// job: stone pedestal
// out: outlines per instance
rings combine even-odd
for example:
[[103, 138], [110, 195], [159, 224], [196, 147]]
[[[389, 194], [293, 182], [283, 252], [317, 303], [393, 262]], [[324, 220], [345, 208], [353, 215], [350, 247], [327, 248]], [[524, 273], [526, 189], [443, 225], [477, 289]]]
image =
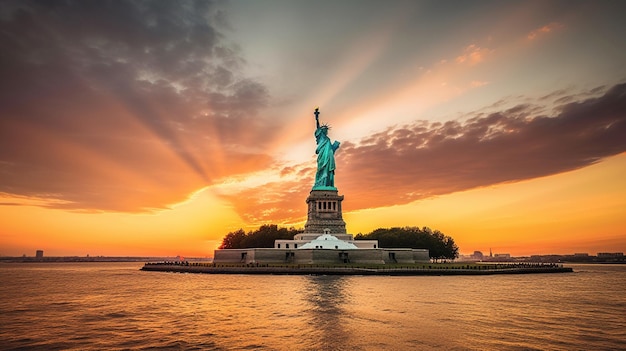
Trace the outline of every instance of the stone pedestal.
[[344, 196], [338, 195], [338, 191], [336, 190], [312, 190], [306, 201], [308, 208], [308, 217], [304, 229], [304, 234], [329, 234], [337, 236], [336, 234], [346, 234], [346, 224], [342, 217], [342, 203]]

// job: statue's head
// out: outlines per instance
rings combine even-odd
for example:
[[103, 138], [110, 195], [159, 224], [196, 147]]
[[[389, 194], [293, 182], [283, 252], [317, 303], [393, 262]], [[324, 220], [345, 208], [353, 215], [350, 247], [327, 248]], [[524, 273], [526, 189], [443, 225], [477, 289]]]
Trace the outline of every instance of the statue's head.
[[326, 135], [327, 135], [328, 131], [330, 128], [331, 127], [327, 124], [324, 124], [320, 126], [321, 131]]

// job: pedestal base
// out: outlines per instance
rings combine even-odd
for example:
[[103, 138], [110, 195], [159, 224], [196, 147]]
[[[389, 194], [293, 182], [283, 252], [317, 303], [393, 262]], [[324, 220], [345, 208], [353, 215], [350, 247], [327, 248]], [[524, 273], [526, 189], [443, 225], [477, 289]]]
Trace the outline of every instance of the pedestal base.
[[325, 234], [346, 234], [346, 224], [342, 217], [342, 203], [344, 196], [337, 195], [339, 191], [330, 189], [321, 190], [313, 189], [306, 201], [308, 206], [308, 216], [305, 228], [304, 233]]

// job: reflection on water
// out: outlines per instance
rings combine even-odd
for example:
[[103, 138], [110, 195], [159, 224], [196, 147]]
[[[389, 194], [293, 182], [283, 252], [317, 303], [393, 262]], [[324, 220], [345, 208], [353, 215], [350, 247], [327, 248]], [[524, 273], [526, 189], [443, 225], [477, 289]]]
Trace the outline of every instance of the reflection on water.
[[341, 276], [307, 276], [307, 290], [303, 300], [308, 302], [310, 306], [306, 311], [307, 321], [312, 327], [312, 337], [317, 341], [316, 345], [325, 350], [335, 350], [348, 349], [349, 336], [344, 327], [344, 320], [348, 319], [347, 312], [344, 308], [344, 304], [346, 304], [346, 296], [345, 292], [349, 291], [348, 278]]
[[205, 275], [139, 272], [140, 264], [76, 263], [72, 264], [0, 264], [0, 349], [80, 350], [93, 349], [276, 350], [432, 350], [605, 350], [622, 349], [626, 334], [626, 265], [574, 265], [575, 273], [532, 275], [431, 277], [285, 276]]

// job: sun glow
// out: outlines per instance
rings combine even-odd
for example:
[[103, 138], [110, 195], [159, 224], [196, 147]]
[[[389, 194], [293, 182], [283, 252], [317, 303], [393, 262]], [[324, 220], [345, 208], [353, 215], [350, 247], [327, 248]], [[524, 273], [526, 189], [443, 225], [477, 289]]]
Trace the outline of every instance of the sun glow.
[[[349, 231], [366, 233], [378, 227], [426, 225], [446, 233], [452, 233], [462, 252], [470, 253], [474, 250], [487, 250], [491, 248], [517, 255], [561, 253], [572, 253], [574, 249], [599, 250], [608, 241], [619, 247], [624, 247], [623, 230], [626, 226], [626, 184], [620, 180], [626, 173], [626, 154], [622, 154], [588, 168], [517, 183], [497, 185], [418, 201], [405, 205], [344, 213]], [[588, 237], [593, 232], [593, 238]]]
[[4, 243], [3, 250], [20, 250], [29, 255], [37, 249], [44, 249], [48, 255], [73, 255], [78, 254], [123, 256], [128, 255], [165, 256], [175, 256], [179, 254], [198, 257], [210, 256], [214, 248], [220, 244], [223, 236], [229, 231], [239, 228], [242, 222], [231, 206], [224, 203], [208, 189], [202, 189], [191, 196], [187, 201], [175, 205], [170, 209], [148, 214], [106, 213], [82, 213], [28, 206], [3, 206], [2, 211], [3, 217], [12, 219], [4, 222], [0, 235]]
[[[450, 7], [428, 2], [263, 2], [222, 2], [194, 8], [176, 1], [165, 7], [123, 1], [85, 7], [75, 2], [57, 2], [54, 9], [18, 1], [0, 8], [0, 31], [12, 40], [0, 41], [3, 57], [0, 103], [0, 255], [23, 255], [42, 249], [49, 255], [164, 255], [207, 256], [228, 231], [271, 223], [300, 225], [306, 217], [305, 199], [313, 183], [316, 157], [314, 106], [320, 106], [320, 123], [332, 126], [329, 137], [342, 143], [337, 153], [336, 185], [345, 197], [344, 214], [350, 233], [367, 232], [382, 226], [428, 226], [454, 237], [463, 252], [492, 249], [517, 254], [605, 250], [626, 251], [624, 107], [626, 51], [623, 47], [623, 5], [612, 2], [504, 2], [497, 5], [465, 2]], [[94, 22], [87, 32], [80, 24]], [[153, 19], [139, 22], [148, 12]]]

